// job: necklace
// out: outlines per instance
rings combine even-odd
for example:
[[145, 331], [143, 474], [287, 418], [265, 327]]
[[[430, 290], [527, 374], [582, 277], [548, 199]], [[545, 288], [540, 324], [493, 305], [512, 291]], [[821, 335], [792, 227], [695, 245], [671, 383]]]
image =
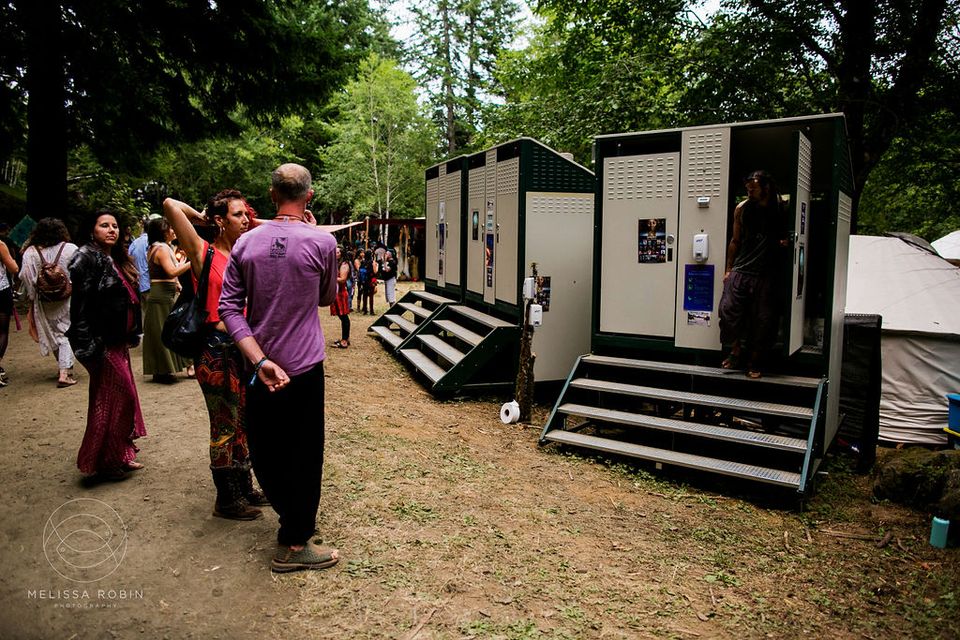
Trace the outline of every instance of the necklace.
[[278, 216], [273, 219], [284, 222], [291, 221], [306, 222], [302, 216], [292, 216], [285, 215], [281, 216]]

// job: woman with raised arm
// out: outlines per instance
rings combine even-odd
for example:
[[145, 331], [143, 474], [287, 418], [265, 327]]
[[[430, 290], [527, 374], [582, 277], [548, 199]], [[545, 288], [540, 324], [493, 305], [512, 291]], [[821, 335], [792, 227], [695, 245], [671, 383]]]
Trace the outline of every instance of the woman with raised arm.
[[100, 211], [88, 218], [80, 235], [86, 242], [74, 255], [69, 266], [72, 289], [68, 338], [76, 359], [87, 369], [90, 379], [86, 428], [77, 461], [81, 473], [112, 480], [123, 479], [127, 471], [140, 469], [144, 466], [135, 460], [138, 449], [134, 444], [135, 439], [146, 435], [129, 355], [129, 347], [138, 345], [141, 328], [141, 317], [137, 287], [138, 273], [120, 239], [124, 237], [119, 217], [110, 212]]
[[[262, 516], [262, 511], [254, 507], [269, 504], [264, 495], [253, 487], [244, 419], [245, 384], [242, 379], [243, 364], [239, 353], [218, 315], [219, 299], [229, 255], [237, 239], [251, 224], [251, 210], [239, 190], [223, 190], [210, 199], [203, 214], [184, 203], [168, 197], [163, 204], [164, 216], [176, 232], [181, 249], [185, 252], [192, 266], [193, 282], [196, 287], [209, 252], [211, 261], [205, 304], [209, 336], [206, 346], [195, 361], [197, 378], [206, 403], [210, 421], [210, 449], [211, 469], [217, 493], [213, 514], [219, 517], [240, 520], [252, 520]], [[216, 234], [212, 243], [202, 240], [194, 225], [213, 225]]]

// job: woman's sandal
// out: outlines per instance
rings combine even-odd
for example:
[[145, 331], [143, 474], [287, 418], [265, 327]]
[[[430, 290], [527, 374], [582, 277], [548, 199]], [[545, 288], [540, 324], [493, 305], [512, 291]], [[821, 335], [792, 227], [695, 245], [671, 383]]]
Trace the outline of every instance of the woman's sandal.
[[750, 368], [746, 373], [746, 376], [751, 379], [759, 379], [763, 376], [760, 370]]
[[341, 340], [340, 340], [336, 342], [331, 345], [336, 348], [344, 349], [348, 348], [349, 344], [349, 341]]
[[131, 461], [124, 465], [123, 470], [128, 471], [134, 471], [144, 469], [145, 465], [141, 463], [135, 461]]
[[58, 380], [57, 387], [60, 388], [64, 388], [72, 386], [77, 384], [78, 382], [77, 380], [69, 376], [66, 380]]
[[295, 551], [288, 547], [280, 547], [271, 562], [271, 571], [278, 573], [283, 573], [302, 570], [319, 570], [328, 568], [337, 564], [339, 560], [338, 549], [317, 545], [311, 540], [306, 543], [303, 549]]

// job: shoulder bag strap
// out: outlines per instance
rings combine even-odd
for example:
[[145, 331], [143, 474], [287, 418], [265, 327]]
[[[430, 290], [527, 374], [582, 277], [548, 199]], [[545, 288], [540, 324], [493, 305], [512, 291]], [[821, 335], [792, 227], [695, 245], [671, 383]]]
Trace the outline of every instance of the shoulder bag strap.
[[211, 267], [213, 256], [215, 250], [212, 244], [208, 244], [208, 249], [205, 258], [201, 274], [198, 280], [196, 294], [201, 308], [205, 308], [208, 285], [209, 274]]
[[58, 264], [64, 248], [65, 246], [65, 242], [62, 242], [59, 249], [53, 262], [54, 264]]
[[[34, 245], [34, 249], [35, 249], [40, 261], [41, 270], [47, 263], [44, 258], [40, 249], [38, 246]], [[59, 259], [59, 255], [58, 253], [58, 257]]]

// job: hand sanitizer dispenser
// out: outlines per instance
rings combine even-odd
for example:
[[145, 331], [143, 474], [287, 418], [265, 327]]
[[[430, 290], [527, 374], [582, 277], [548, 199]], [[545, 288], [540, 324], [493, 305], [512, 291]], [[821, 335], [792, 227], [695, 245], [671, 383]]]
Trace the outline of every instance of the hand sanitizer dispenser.
[[695, 261], [699, 263], [706, 262], [709, 256], [708, 247], [708, 234], [702, 233], [698, 234], [695, 234], [693, 240], [693, 257]]

